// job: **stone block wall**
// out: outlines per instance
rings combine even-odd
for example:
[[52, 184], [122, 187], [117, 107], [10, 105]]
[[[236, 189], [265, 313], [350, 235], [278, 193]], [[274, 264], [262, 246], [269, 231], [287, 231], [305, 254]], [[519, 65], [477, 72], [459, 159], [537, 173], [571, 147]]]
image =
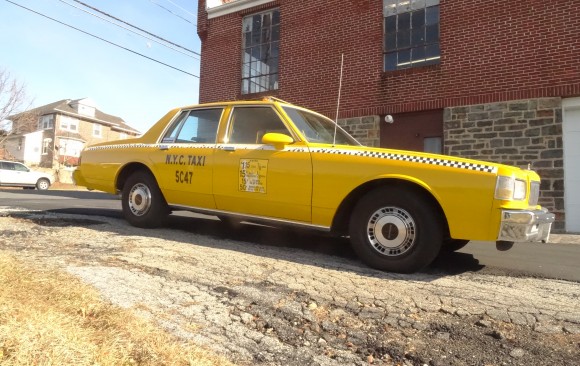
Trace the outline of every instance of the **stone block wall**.
[[444, 136], [445, 154], [513, 165], [525, 168], [529, 165], [542, 177], [540, 204], [556, 214], [555, 232], [564, 230], [565, 217], [564, 206], [564, 181], [562, 131], [562, 98], [539, 98], [445, 108], [444, 115]]
[[378, 115], [370, 115], [372, 116], [357, 117], [353, 118], [341, 119], [338, 120], [338, 125], [340, 126], [359, 141], [362, 145], [373, 147], [380, 147], [380, 119]]

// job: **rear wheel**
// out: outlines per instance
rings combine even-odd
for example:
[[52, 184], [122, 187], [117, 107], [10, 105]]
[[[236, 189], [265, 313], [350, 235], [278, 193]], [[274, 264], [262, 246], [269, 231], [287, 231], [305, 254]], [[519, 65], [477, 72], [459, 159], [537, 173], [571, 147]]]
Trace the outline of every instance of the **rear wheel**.
[[442, 221], [439, 213], [423, 195], [409, 190], [397, 187], [383, 187], [370, 192], [359, 201], [354, 210], [351, 218], [349, 230], [351, 242], [354, 250], [363, 261], [371, 267], [382, 270], [405, 273], [415, 272], [430, 264], [438, 254], [441, 247], [443, 238]]
[[50, 186], [50, 182], [49, 180], [45, 178], [42, 178], [38, 180], [36, 184], [36, 188], [39, 190], [48, 190]]
[[143, 171], [137, 171], [130, 176], [125, 183], [122, 194], [122, 209], [125, 219], [132, 225], [138, 227], [146, 228], [162, 226], [165, 222], [170, 211], [154, 177], [150, 173]]

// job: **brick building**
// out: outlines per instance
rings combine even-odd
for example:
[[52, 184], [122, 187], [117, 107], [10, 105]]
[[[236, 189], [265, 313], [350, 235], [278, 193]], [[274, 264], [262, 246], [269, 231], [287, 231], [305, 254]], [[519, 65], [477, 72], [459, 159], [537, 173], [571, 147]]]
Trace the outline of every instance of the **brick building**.
[[[268, 94], [310, 108], [335, 118], [341, 58], [344, 53], [344, 68], [339, 122], [365, 145], [438, 152], [521, 166], [531, 165], [543, 178], [541, 204], [557, 214], [556, 231], [580, 232], [580, 35], [580, 3], [576, 0], [530, 1], [426, 0], [308, 0], [199, 0], [198, 33], [202, 42], [200, 102], [237, 99], [254, 99]], [[381, 123], [386, 114], [393, 115], [395, 123]]]

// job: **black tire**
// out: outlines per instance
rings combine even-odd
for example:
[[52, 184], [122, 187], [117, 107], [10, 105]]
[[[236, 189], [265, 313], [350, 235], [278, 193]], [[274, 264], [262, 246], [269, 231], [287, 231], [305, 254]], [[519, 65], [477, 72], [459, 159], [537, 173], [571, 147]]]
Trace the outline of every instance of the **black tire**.
[[443, 245], [441, 250], [447, 252], [454, 252], [459, 250], [466, 246], [469, 242], [469, 240], [457, 239], [450, 239], [445, 241]]
[[405, 273], [416, 272], [431, 263], [439, 253], [443, 239], [443, 222], [438, 211], [422, 193], [398, 187], [383, 187], [374, 190], [365, 195], [356, 205], [352, 214], [349, 228], [351, 244], [354, 250], [362, 261], [371, 267], [386, 271]]
[[122, 209], [125, 219], [133, 226], [144, 228], [150, 228], [162, 226], [165, 223], [170, 212], [169, 208], [155, 179], [149, 172], [143, 171], [136, 171], [128, 178], [123, 187], [122, 198]]
[[48, 190], [50, 186], [50, 182], [49, 180], [45, 178], [42, 178], [38, 180], [36, 184], [36, 189], [41, 190]]

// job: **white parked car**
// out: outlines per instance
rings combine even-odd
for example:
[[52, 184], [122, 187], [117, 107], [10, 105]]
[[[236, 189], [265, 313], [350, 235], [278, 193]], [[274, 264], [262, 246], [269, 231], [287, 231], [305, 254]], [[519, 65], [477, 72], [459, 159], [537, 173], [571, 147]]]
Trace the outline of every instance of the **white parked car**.
[[39, 190], [47, 190], [54, 181], [54, 177], [46, 173], [31, 170], [23, 164], [21, 163], [9, 161], [0, 161], [0, 186], [7, 186], [28, 188], [32, 189], [36, 188]]

